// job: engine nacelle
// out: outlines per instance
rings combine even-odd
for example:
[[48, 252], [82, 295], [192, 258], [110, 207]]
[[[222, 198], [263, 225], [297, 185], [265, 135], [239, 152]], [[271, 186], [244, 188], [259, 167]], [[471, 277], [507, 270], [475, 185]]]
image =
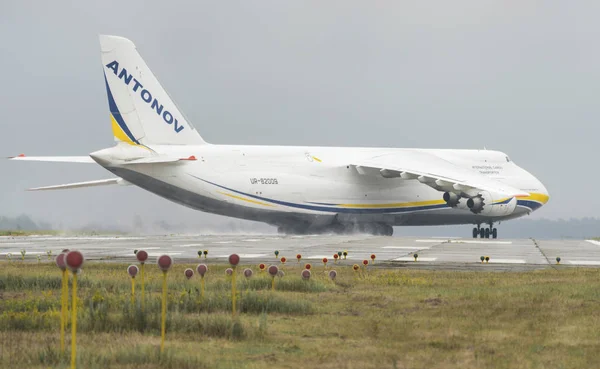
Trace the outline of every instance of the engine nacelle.
[[483, 210], [485, 204], [486, 204], [484, 199], [481, 195], [476, 197], [470, 198], [467, 201], [467, 206], [473, 213], [478, 214]]
[[461, 197], [455, 193], [453, 192], [445, 192], [443, 195], [443, 199], [447, 204], [448, 206], [453, 207], [453, 208], [458, 206], [460, 202]]
[[516, 198], [512, 197], [503, 197], [499, 195], [490, 193], [485, 190], [478, 195], [467, 200], [466, 204], [470, 211], [476, 214], [487, 216], [504, 216], [510, 214], [515, 210], [517, 202]]

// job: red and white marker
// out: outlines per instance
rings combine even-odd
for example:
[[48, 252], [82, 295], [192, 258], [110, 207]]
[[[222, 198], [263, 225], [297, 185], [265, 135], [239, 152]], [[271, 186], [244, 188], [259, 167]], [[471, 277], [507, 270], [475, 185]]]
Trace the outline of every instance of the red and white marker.
[[201, 277], [204, 277], [208, 270], [207, 265], [203, 264], [199, 264], [196, 268], [196, 270]]
[[56, 265], [62, 270], [66, 270], [65, 255], [64, 253], [61, 253], [56, 256], [55, 261]]
[[138, 273], [139, 270], [137, 266], [135, 265], [130, 265], [127, 269], [127, 271], [129, 275], [131, 278], [135, 278]]
[[74, 250], [75, 251], [69, 251], [65, 256], [65, 263], [67, 267], [68, 268], [73, 272], [77, 272], [82, 266], [84, 262], [84, 257], [82, 253], [78, 251]]
[[278, 274], [279, 268], [275, 265], [270, 265], [268, 269], [268, 273], [273, 277], [274, 277]]
[[228, 259], [229, 263], [234, 267], [235, 267], [239, 264], [240, 260], [240, 258], [238, 254], [231, 254]]
[[148, 257], [148, 253], [144, 250], [140, 250], [136, 253], [136, 257], [138, 261], [142, 264], [143, 264], [147, 261]]
[[173, 263], [173, 262], [172, 258], [168, 255], [164, 254], [166, 255], [162, 255], [157, 258], [157, 264], [160, 269], [164, 272], [167, 272], [171, 267]]

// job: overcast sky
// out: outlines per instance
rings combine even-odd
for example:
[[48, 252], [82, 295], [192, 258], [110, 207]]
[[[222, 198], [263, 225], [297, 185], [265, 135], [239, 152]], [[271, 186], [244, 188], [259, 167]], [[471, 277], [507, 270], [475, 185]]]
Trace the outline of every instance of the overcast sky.
[[[113, 145], [97, 34], [116, 34], [132, 39], [149, 66], [204, 138], [211, 143], [361, 146], [496, 149], [508, 153], [513, 160], [539, 178], [551, 193], [550, 203], [530, 217], [551, 219], [596, 216], [600, 201], [596, 195], [600, 177], [597, 164], [600, 85], [600, 2], [596, 1], [323, 1], [71, 1], [27, 1], [5, 0], [0, 3], [0, 157], [24, 153], [31, 155], [81, 155]], [[80, 164], [20, 163], [0, 161], [0, 215], [28, 214], [57, 223], [78, 224], [94, 221], [130, 222], [137, 213], [145, 219], [220, 224], [227, 219], [189, 210], [134, 187], [107, 187], [58, 192], [24, 193], [28, 187], [107, 178], [112, 175], [99, 166]]]

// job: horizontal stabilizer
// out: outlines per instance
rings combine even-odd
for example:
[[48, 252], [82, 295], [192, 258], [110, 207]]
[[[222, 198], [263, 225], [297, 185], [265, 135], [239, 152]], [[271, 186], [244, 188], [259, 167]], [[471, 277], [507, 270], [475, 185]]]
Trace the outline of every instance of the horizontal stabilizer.
[[28, 189], [28, 191], [36, 191], [53, 190], [70, 189], [88, 187], [92, 187], [110, 185], [118, 184], [121, 185], [126, 185], [131, 184], [121, 178], [112, 178], [110, 179], [97, 180], [91, 181], [74, 183], [57, 185], [42, 187]]
[[23, 153], [15, 157], [9, 157], [8, 160], [29, 161], [54, 162], [80, 163], [96, 163], [91, 157], [87, 156], [25, 156]]
[[137, 159], [121, 163], [125, 165], [134, 164], [153, 164], [168, 163], [172, 163], [182, 161], [193, 161], [198, 160], [193, 156], [186, 158], [181, 158], [158, 155], [160, 156], [155, 156]]

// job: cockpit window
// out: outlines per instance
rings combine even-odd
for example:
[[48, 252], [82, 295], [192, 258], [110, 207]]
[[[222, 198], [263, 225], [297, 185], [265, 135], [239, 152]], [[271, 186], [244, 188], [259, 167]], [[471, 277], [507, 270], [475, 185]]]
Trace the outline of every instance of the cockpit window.
[[510, 160], [508, 156], [505, 157], [507, 162], [510, 162]]

